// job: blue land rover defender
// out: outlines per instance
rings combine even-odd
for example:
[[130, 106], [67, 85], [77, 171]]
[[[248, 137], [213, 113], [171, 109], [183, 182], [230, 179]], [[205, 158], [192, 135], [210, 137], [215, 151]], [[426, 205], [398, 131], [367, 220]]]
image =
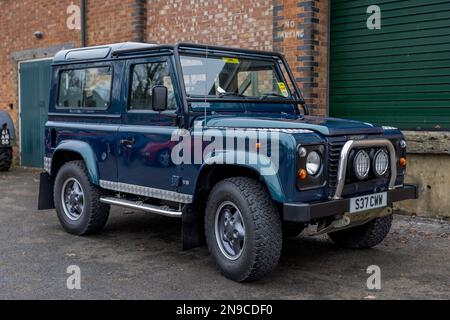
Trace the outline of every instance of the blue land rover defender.
[[283, 238], [297, 236], [307, 225], [318, 226], [314, 234], [326, 233], [339, 246], [356, 249], [368, 248], [379, 244], [388, 234], [392, 220], [392, 203], [417, 197], [417, 187], [404, 184], [406, 160], [406, 143], [399, 129], [354, 121], [311, 116], [290, 68], [282, 55], [278, 53], [181, 43], [173, 46], [136, 43], [122, 43], [110, 45], [61, 51], [54, 58], [49, 110], [45, 133], [45, 172], [41, 174], [39, 209], [55, 208], [60, 222], [67, 232], [77, 235], [85, 235], [99, 232], [107, 222], [110, 204], [182, 219], [182, 248], [187, 249], [207, 243], [212, 256], [224, 275], [236, 281], [257, 280], [274, 269], [280, 256]]

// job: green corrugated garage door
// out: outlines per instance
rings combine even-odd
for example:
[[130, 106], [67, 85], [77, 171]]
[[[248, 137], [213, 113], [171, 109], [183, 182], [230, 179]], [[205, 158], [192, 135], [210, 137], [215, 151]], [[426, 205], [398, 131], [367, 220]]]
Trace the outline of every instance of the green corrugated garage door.
[[[331, 11], [330, 115], [399, 127], [405, 129], [450, 129], [450, 1], [424, 0], [377, 1], [369, 0], [331, 0]], [[365, 13], [370, 5], [378, 5], [381, 10], [381, 30], [369, 30], [366, 23], [371, 14]]]

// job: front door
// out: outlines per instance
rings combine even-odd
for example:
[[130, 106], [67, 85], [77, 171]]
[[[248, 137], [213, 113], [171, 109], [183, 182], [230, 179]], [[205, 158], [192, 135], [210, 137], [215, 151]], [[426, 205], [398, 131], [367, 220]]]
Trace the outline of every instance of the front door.
[[[175, 95], [173, 83], [173, 74], [170, 60], [166, 57], [158, 57], [132, 60], [127, 62], [128, 78], [131, 82], [127, 89], [127, 101], [122, 123], [118, 135], [119, 152], [118, 157], [118, 182], [122, 183], [121, 190], [152, 197], [161, 198], [161, 190], [176, 191], [176, 179], [177, 169], [171, 160], [171, 151], [175, 144], [171, 139], [172, 133], [178, 128], [177, 111], [178, 104]], [[168, 87], [168, 110], [161, 112], [153, 111], [151, 102], [153, 86], [162, 85]]]
[[19, 66], [20, 80], [20, 137], [21, 165], [32, 167], [43, 167], [44, 137], [44, 129], [47, 119], [51, 81], [51, 66], [52, 60], [38, 60], [40, 61], [21, 62]]

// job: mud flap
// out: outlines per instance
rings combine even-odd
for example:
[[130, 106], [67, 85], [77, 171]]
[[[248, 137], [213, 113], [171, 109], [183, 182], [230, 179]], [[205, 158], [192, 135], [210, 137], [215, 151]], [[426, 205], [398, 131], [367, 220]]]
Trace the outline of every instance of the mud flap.
[[203, 215], [192, 205], [186, 205], [183, 210], [182, 215], [182, 246], [183, 251], [191, 249], [202, 246], [206, 243], [204, 227]]
[[42, 172], [40, 175], [39, 196], [38, 201], [38, 210], [42, 210], [53, 209], [55, 208], [54, 204], [53, 189], [54, 181], [52, 177], [46, 172]]

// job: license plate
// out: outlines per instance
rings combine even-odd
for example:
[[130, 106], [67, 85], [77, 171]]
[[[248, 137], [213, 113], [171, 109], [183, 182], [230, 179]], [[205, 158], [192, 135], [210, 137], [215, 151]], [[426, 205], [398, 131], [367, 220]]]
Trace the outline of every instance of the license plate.
[[384, 193], [380, 193], [363, 196], [352, 198], [350, 200], [350, 213], [358, 212], [387, 206], [387, 192], [382, 192]]

